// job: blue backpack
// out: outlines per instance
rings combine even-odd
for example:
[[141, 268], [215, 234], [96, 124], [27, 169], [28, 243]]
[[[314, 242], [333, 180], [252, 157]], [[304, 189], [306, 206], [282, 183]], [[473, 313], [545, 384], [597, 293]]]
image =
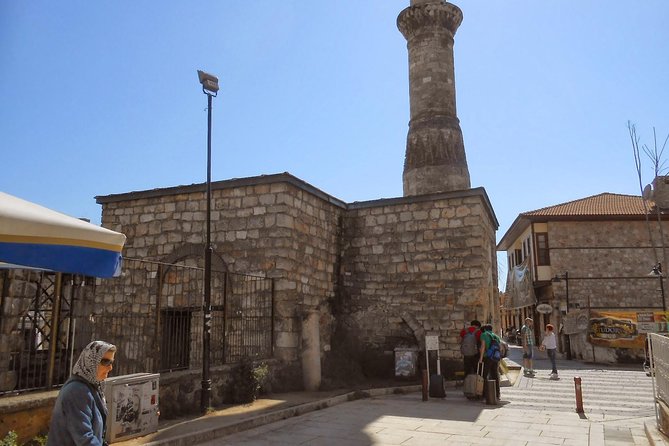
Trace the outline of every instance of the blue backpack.
[[485, 350], [485, 357], [486, 357], [494, 361], [501, 361], [502, 355], [500, 349], [500, 345], [499, 341], [497, 337], [493, 335], [490, 336], [490, 343], [489, 347]]

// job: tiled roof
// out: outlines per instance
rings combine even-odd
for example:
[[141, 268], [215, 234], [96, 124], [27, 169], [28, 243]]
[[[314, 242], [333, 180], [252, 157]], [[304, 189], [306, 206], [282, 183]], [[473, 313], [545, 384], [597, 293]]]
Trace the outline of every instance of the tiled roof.
[[[519, 214], [497, 245], [497, 251], [507, 251], [512, 244], [532, 222], [563, 221], [585, 221], [618, 219], [625, 220], [635, 220], [645, 218], [647, 214], [644, 208], [642, 196], [637, 196], [608, 193], [600, 194]], [[655, 212], [655, 202], [647, 200], [646, 205], [648, 212]]]
[[[636, 216], [645, 215], [643, 200], [641, 196], [637, 196], [608, 193], [600, 194], [564, 203], [522, 213], [519, 215], [527, 217], [552, 217], [583, 216], [603, 216], [607, 215], [618, 216]], [[653, 202], [647, 200], [646, 204], [649, 210], [654, 206]]]

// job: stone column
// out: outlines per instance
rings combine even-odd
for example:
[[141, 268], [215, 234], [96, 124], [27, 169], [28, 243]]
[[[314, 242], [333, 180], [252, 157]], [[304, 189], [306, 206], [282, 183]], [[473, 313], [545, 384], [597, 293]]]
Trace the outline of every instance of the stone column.
[[411, 5], [400, 13], [397, 20], [399, 30], [407, 40], [409, 60], [410, 116], [403, 177], [404, 196], [470, 189], [470, 181], [462, 134], [456, 112], [454, 61], [453, 49], [454, 35], [462, 20], [462, 12], [458, 7], [440, 0], [412, 0]]
[[320, 316], [319, 312], [315, 310], [311, 310], [307, 314], [302, 323], [302, 362], [303, 382], [305, 390], [310, 391], [318, 391], [321, 383], [321, 366], [320, 343]]

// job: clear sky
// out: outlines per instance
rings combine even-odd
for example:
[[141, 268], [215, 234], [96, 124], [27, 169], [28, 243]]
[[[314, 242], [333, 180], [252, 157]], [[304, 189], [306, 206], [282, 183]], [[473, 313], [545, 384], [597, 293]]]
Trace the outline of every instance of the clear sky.
[[[222, 87], [213, 107], [213, 181], [287, 171], [345, 202], [402, 196], [403, 161], [409, 112], [406, 42], [396, 27], [396, 17], [410, 0], [316, 1], [237, 0], [188, 2], [180, 1], [0, 0], [0, 190], [71, 215], [99, 223], [101, 211], [93, 196], [204, 182], [206, 178], [206, 99], [197, 80], [197, 68], [218, 75]], [[651, 145], [654, 126], [663, 140], [669, 131], [669, 1], [537, 0], [455, 1], [465, 15], [455, 41], [457, 103], [473, 187], [485, 186], [499, 221], [499, 240], [519, 213], [604, 192], [640, 194], [626, 121], [635, 122], [643, 143]], [[653, 179], [649, 168], [643, 175], [646, 183]], [[499, 261], [503, 280], [507, 261]]]

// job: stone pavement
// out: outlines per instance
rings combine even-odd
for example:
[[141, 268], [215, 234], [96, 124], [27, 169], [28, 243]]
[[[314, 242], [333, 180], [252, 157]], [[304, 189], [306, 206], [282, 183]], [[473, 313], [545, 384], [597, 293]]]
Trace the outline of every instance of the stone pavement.
[[[232, 406], [213, 411], [203, 416], [187, 417], [182, 419], [161, 421], [158, 432], [149, 435], [120, 442], [112, 443], [116, 446], [189, 446], [201, 441], [220, 437], [244, 430], [329, 407], [363, 397], [378, 396], [386, 393], [394, 389], [380, 389], [364, 392], [354, 392], [345, 389], [334, 391], [310, 392], [294, 392], [282, 394], [275, 394], [261, 398], [250, 404]], [[402, 389], [413, 392], [418, 392], [421, 386], [410, 386]]]
[[[301, 392], [259, 401], [250, 406], [233, 408], [206, 416], [165, 427], [154, 436], [116, 444], [120, 446], [140, 445], [296, 445], [415, 445], [428, 446], [432, 444], [489, 445], [633, 445], [666, 444], [655, 426], [651, 379], [645, 376], [640, 365], [631, 367], [613, 367], [562, 360], [558, 362], [561, 380], [553, 381], [548, 379], [550, 367], [546, 358], [535, 361], [536, 378], [526, 378], [513, 372], [509, 373], [513, 386], [502, 388], [502, 401], [497, 406], [466, 400], [459, 388], [449, 388], [445, 399], [432, 399], [423, 403], [417, 387], [410, 388], [410, 393], [400, 394], [392, 389], [371, 391], [370, 398], [357, 399], [361, 394], [350, 393], [342, 395]], [[584, 414], [575, 413], [574, 383], [573, 376], [582, 377]], [[510, 357], [519, 361], [519, 349], [512, 349]]]
[[458, 391], [451, 391], [444, 401], [434, 400], [423, 402], [413, 394], [388, 396], [351, 402], [222, 438], [199, 444], [203, 446], [226, 445], [253, 446], [272, 445], [387, 445], [424, 446], [448, 444], [464, 445], [649, 445], [642, 428], [620, 435], [618, 430], [605, 429], [605, 424], [592, 421], [589, 416], [581, 417], [574, 412], [566, 412], [528, 408], [513, 408], [509, 400], [498, 406], [487, 406], [481, 403], [467, 401]]

